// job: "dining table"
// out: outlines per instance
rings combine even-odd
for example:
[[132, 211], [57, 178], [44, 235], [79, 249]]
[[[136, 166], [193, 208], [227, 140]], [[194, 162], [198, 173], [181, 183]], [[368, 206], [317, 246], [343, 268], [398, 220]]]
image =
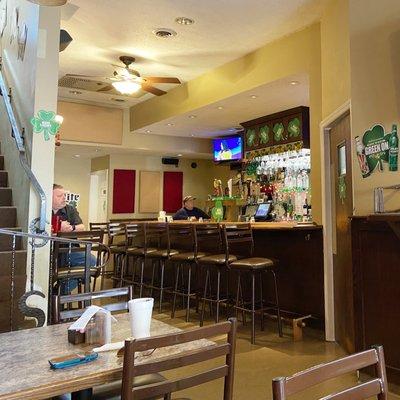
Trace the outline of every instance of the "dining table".
[[[91, 362], [57, 370], [51, 369], [48, 360], [59, 357], [84, 351], [90, 351], [99, 345], [85, 343], [74, 345], [68, 342], [68, 328], [71, 323], [65, 323], [36, 328], [10, 332], [0, 334], [0, 400], [12, 400], [27, 399], [32, 400], [47, 399], [67, 393], [75, 393], [74, 398], [80, 398], [79, 393], [90, 393], [90, 389], [96, 386], [108, 383], [122, 378], [123, 357], [117, 357], [117, 350], [104, 352], [99, 352], [97, 359]], [[188, 351], [215, 345], [211, 340], [201, 339], [196, 341], [157, 349], [153, 351], [138, 355], [134, 363], [141, 364]], [[112, 342], [120, 342], [131, 336], [129, 313], [115, 315], [116, 320], [112, 325]], [[180, 332], [180, 329], [153, 318], [151, 322], [151, 336]], [[81, 398], [87, 398], [87, 394]]]

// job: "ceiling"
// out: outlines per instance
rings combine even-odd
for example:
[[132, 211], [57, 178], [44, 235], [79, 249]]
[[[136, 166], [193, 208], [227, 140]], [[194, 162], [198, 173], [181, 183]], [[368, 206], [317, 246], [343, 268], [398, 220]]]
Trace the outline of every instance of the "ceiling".
[[[192, 79], [218, 66], [242, 56], [272, 41], [305, 27], [319, 19], [324, 0], [292, 0], [288, 1], [276, 0], [173, 0], [71, 0], [62, 9], [61, 27], [67, 30], [74, 39], [65, 51], [60, 53], [60, 79], [67, 73], [102, 76], [111, 76], [114, 69], [110, 64], [118, 64], [118, 58], [121, 54], [135, 56], [137, 60], [134, 67], [144, 76], [176, 76], [184, 82]], [[122, 107], [128, 107], [150, 98], [151, 94], [131, 98], [124, 96], [81, 90], [81, 94], [73, 94], [66, 88], [60, 88], [59, 96], [65, 99], [76, 98], [89, 102], [103, 104], [117, 104]], [[177, 31], [177, 36], [167, 39], [158, 38], [151, 32], [158, 28], [168, 28]], [[177, 24], [174, 19], [181, 16], [189, 17], [195, 20], [194, 25], [186, 26]], [[167, 91], [176, 85], [156, 85]], [[125, 103], [115, 103], [114, 98], [124, 99]]]
[[307, 74], [300, 74], [287, 77], [255, 88], [206, 106], [186, 114], [179, 115], [148, 126], [137, 131], [139, 133], [175, 136], [188, 136], [202, 138], [208, 138], [235, 133], [241, 122], [245, 122], [260, 117], [302, 105], [309, 106], [309, 79]]

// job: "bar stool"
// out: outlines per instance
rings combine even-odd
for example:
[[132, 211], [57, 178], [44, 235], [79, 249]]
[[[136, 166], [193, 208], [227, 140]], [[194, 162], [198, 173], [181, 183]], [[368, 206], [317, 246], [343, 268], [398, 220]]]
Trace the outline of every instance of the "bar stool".
[[[125, 261], [123, 265], [121, 277], [122, 282], [133, 285], [134, 288], [139, 287], [139, 297], [142, 297], [144, 285], [144, 272], [147, 258], [149, 254], [158, 250], [156, 247], [149, 247], [148, 239], [146, 241], [146, 236], [145, 223], [129, 223], [125, 225], [126, 248], [125, 253]], [[130, 259], [133, 259], [133, 268], [130, 280], [127, 275], [127, 269]], [[140, 263], [140, 272], [138, 281], [136, 278], [136, 266], [139, 261]]]
[[[260, 257], [253, 257], [254, 247], [253, 232], [250, 224], [239, 224], [229, 225], [225, 224], [222, 228], [225, 247], [228, 255], [233, 249], [238, 259], [229, 263], [230, 270], [237, 273], [238, 278], [237, 282], [236, 301], [234, 307], [237, 317], [238, 311], [242, 311], [243, 319], [243, 323], [245, 323], [244, 316], [246, 312], [251, 314], [252, 327], [251, 330], [251, 343], [255, 344], [255, 313], [261, 314], [261, 329], [264, 330], [264, 314], [267, 309], [275, 308], [277, 313], [277, 320], [279, 336], [282, 336], [282, 329], [277, 282], [275, 270], [277, 265], [277, 261], [268, 258]], [[272, 274], [275, 294], [275, 307], [265, 307], [263, 295], [263, 275], [266, 271]], [[251, 293], [250, 308], [246, 306], [243, 296], [242, 279], [243, 275], [250, 275], [251, 281]], [[256, 310], [256, 283], [257, 279], [259, 286], [259, 306]]]
[[[171, 255], [170, 260], [174, 263], [175, 273], [175, 277], [173, 293], [173, 302], [171, 316], [173, 318], [175, 317], [176, 307], [176, 300], [177, 296], [181, 296], [183, 301], [186, 300], [186, 321], [189, 322], [190, 312], [190, 300], [194, 298], [196, 299], [196, 309], [198, 309], [198, 292], [197, 287], [193, 288], [192, 281], [192, 272], [194, 268], [195, 278], [198, 276], [198, 270], [196, 267], [199, 259], [207, 254], [198, 251], [194, 231], [194, 225], [187, 223], [173, 223], [169, 225], [170, 246], [180, 252], [177, 254]], [[187, 272], [186, 281], [185, 280], [185, 272]], [[197, 278], [193, 281], [197, 282]]]
[[[151, 283], [147, 286], [150, 290], [150, 297], [153, 297], [153, 290], [159, 291], [159, 312], [162, 313], [162, 308], [164, 293], [168, 288], [164, 287], [165, 268], [168, 261], [170, 260], [171, 256], [178, 254], [179, 252], [171, 247], [169, 232], [169, 224], [162, 222], [150, 222], [145, 224], [145, 236], [148, 248], [153, 246], [157, 248], [158, 250], [148, 253], [146, 257], [152, 261], [152, 274]], [[157, 283], [155, 278], [156, 272], [156, 266], [157, 268]]]
[[111, 273], [111, 278], [114, 282], [113, 287], [121, 283], [121, 271], [125, 256], [126, 248], [125, 227], [125, 223], [114, 222], [110, 222], [107, 226], [107, 233], [108, 241], [107, 246], [109, 247], [111, 254], [113, 258], [113, 269]]
[[[212, 312], [212, 304], [216, 304], [215, 322], [219, 323], [219, 313], [221, 304], [228, 304], [229, 294], [229, 283], [228, 269], [229, 263], [236, 259], [236, 257], [223, 252], [220, 225], [216, 223], [210, 224], [199, 224], [195, 226], [195, 230], [196, 240], [200, 249], [208, 254], [198, 260], [199, 266], [205, 271], [204, 280], [204, 284], [202, 290], [202, 307], [199, 325], [203, 327], [206, 301], [210, 306], [210, 312]], [[225, 274], [226, 292], [225, 296], [221, 299], [221, 275]], [[213, 294], [211, 279], [214, 273], [217, 273], [216, 287]]]

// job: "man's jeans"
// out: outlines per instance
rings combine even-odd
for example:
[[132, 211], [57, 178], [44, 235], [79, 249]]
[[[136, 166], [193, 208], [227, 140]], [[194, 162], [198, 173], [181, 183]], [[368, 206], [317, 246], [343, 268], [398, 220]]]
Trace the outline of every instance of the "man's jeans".
[[[61, 265], [66, 267], [71, 264], [71, 270], [75, 267], [81, 267], [86, 265], [86, 259], [85, 252], [72, 252], [69, 254], [65, 254], [65, 253], [61, 255]], [[61, 286], [60, 291], [61, 295], [70, 294], [78, 285], [78, 279], [72, 278], [61, 282]], [[90, 266], [92, 267], [96, 266], [97, 260], [95, 256], [91, 254], [90, 259]]]

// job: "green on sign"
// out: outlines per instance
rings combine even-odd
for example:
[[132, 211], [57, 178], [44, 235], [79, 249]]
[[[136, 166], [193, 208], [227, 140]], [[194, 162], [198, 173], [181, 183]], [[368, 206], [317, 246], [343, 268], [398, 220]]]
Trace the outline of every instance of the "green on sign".
[[384, 171], [386, 164], [389, 171], [398, 171], [398, 144], [397, 125], [392, 125], [392, 131], [386, 134], [382, 125], [375, 125], [364, 133], [362, 140], [359, 136], [355, 137], [357, 156], [360, 168], [363, 178], [367, 177], [377, 170]]

